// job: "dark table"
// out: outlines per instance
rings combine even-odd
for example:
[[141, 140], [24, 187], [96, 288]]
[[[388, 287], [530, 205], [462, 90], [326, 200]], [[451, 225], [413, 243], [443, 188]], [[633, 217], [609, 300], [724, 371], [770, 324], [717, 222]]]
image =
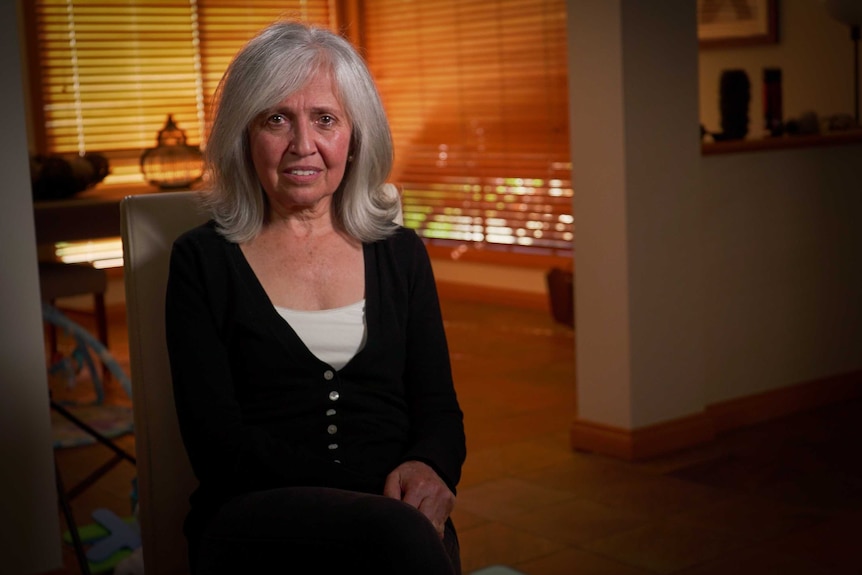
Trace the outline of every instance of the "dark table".
[[51, 244], [64, 241], [79, 241], [92, 239], [120, 237], [120, 218], [119, 203], [127, 195], [156, 192], [155, 188], [142, 185], [133, 187], [127, 186], [97, 187], [67, 199], [34, 202], [35, 227], [37, 244]]

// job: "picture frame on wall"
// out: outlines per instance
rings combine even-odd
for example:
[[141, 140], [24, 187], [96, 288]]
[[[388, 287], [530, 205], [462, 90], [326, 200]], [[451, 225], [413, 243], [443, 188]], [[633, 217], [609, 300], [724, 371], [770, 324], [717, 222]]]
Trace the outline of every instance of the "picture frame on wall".
[[697, 0], [698, 35], [700, 48], [741, 46], [776, 43], [778, 39], [778, 27], [777, 0]]

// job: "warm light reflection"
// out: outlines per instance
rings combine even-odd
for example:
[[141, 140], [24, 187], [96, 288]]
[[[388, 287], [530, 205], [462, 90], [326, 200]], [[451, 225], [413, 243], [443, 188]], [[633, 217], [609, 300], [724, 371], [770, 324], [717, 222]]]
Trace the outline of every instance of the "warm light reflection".
[[120, 238], [111, 238], [102, 240], [92, 240], [81, 242], [62, 242], [55, 244], [55, 256], [64, 263], [83, 263], [90, 264], [94, 267], [101, 269], [119, 267], [123, 265], [122, 243]]
[[123, 266], [124, 261], [122, 257], [117, 257], [119, 258], [114, 258], [102, 260], [97, 260], [92, 262], [93, 267], [99, 269], [105, 269], [121, 267]]
[[572, 247], [574, 219], [571, 213], [572, 190], [567, 179], [515, 178], [497, 177], [469, 181], [429, 182], [418, 184], [403, 183], [405, 222], [427, 239], [466, 242], [480, 242], [513, 248], [521, 247], [531, 250], [570, 251]]

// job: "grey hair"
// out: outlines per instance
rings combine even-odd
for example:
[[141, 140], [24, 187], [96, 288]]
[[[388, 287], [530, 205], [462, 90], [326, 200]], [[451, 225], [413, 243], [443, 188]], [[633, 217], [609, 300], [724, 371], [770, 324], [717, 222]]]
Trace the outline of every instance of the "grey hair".
[[347, 114], [352, 130], [350, 151], [351, 157], [345, 175], [333, 198], [333, 212], [336, 224], [352, 237], [363, 242], [372, 242], [389, 236], [397, 227], [392, 221], [400, 211], [399, 198], [389, 193], [385, 184], [393, 164], [393, 147], [389, 125], [376, 86], [362, 58], [348, 41], [326, 29], [295, 22], [277, 22], [264, 29], [238, 52], [225, 73], [216, 92], [216, 111], [205, 152], [208, 186], [203, 198], [222, 234], [231, 241], [239, 243], [253, 239], [260, 231], [268, 209], [267, 201], [251, 160], [249, 144], [249, 126], [255, 118], [304, 86], [318, 73], [330, 73], [339, 102]]

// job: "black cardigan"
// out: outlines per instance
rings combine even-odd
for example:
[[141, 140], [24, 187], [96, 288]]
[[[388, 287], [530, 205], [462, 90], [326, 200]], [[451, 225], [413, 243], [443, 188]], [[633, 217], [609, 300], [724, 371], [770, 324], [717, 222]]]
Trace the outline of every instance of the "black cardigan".
[[402, 228], [388, 239], [364, 245], [367, 338], [364, 348], [339, 371], [315, 357], [274, 307], [236, 244], [222, 238], [212, 222], [183, 234], [173, 245], [166, 301], [166, 327], [177, 414], [186, 450], [200, 485], [192, 498], [192, 511], [202, 522], [233, 494], [284, 486], [326, 486], [381, 494], [386, 475], [405, 460], [420, 460], [432, 466], [454, 493], [466, 452], [462, 415], [453, 385], [448, 350], [431, 266], [425, 247], [414, 231]]

